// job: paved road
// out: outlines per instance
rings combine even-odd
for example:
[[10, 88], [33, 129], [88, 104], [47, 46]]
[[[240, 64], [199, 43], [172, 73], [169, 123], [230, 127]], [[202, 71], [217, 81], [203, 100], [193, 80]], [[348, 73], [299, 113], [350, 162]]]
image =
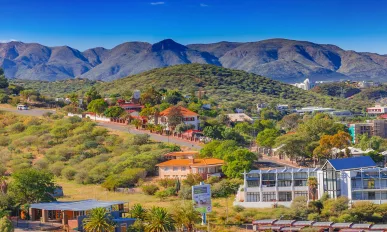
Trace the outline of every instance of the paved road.
[[[199, 150], [203, 147], [197, 143], [194, 143], [180, 139], [175, 138], [170, 136], [163, 136], [151, 133], [147, 131], [131, 129], [126, 125], [115, 124], [111, 123], [98, 122], [98, 125], [106, 128], [119, 131], [126, 132], [133, 134], [149, 134], [151, 139], [156, 141], [170, 143], [186, 147], [197, 150]], [[0, 110], [11, 112], [23, 115], [34, 116], [42, 116], [44, 113], [49, 112], [55, 112], [55, 110], [39, 109], [22, 110], [18, 110], [13, 108], [8, 108], [0, 107]]]

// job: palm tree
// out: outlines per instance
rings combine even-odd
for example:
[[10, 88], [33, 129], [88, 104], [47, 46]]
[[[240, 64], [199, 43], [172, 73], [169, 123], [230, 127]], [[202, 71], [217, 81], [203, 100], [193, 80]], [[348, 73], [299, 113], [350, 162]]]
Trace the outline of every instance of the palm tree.
[[308, 180], [308, 184], [309, 190], [312, 195], [312, 200], [315, 201], [317, 191], [318, 181], [317, 183], [317, 178], [315, 177], [309, 177]]
[[141, 204], [137, 204], [133, 205], [133, 206], [130, 211], [132, 217], [135, 218], [142, 220], [144, 220], [146, 216], [146, 212], [147, 212], [145, 208], [143, 208]]
[[91, 210], [91, 212], [89, 216], [83, 220], [84, 224], [84, 228], [86, 232], [108, 232], [113, 231], [115, 230], [115, 226], [111, 218], [110, 213], [109, 215], [105, 208], [96, 208]]
[[179, 228], [180, 231], [184, 231], [184, 227], [188, 232], [194, 231], [194, 224], [200, 222], [201, 218], [200, 213], [194, 209], [192, 202], [188, 202], [181, 205], [177, 205], [174, 209], [174, 218], [176, 222], [176, 225], [183, 225], [182, 228]]
[[135, 126], [136, 129], [138, 129], [142, 124], [141, 120], [137, 119], [135, 119], [130, 123]]
[[172, 217], [165, 208], [154, 206], [148, 211], [148, 212], [145, 219], [146, 219], [145, 231], [148, 232], [165, 232], [174, 231], [175, 227], [174, 224], [175, 222]]
[[155, 125], [150, 123], [149, 122], [146, 126], [147, 130], [150, 130], [148, 131], [153, 132], [154, 129], [155, 131]]
[[162, 136], [164, 128], [162, 125], [158, 124], [157, 126], [156, 124], [155, 131], [161, 134]]

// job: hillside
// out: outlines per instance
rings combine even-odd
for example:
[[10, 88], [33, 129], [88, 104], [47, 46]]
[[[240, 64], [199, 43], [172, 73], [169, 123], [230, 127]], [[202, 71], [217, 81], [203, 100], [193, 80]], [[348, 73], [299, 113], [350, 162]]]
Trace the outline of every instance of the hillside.
[[306, 77], [312, 80], [327, 80], [348, 79], [384, 81], [387, 76], [387, 56], [370, 53], [363, 53], [352, 51], [347, 51], [333, 45], [316, 44], [311, 42], [280, 39], [274, 39], [245, 43], [223, 42], [208, 44], [200, 44], [182, 45], [170, 39], [167, 39], [154, 44], [143, 42], [127, 42], [110, 49], [98, 47], [89, 49], [83, 52], [67, 46], [49, 47], [35, 43], [12, 42], [6, 43], [0, 43], [0, 67], [4, 68], [7, 77], [32, 80], [42, 80], [51, 81], [76, 78], [77, 77], [95, 80], [110, 81], [157, 68], [189, 63], [211, 64], [234, 69], [242, 70], [285, 82], [298, 82]]
[[111, 82], [103, 83], [97, 87], [103, 94], [109, 94], [122, 93], [126, 90], [138, 89], [143, 90], [149, 87], [154, 86], [158, 88], [177, 89], [188, 94], [200, 89], [205, 91], [208, 97], [226, 108], [230, 105], [251, 108], [255, 107], [255, 103], [266, 102], [284, 103], [296, 106], [309, 106], [313, 105], [331, 107], [335, 107], [339, 109], [351, 109], [359, 112], [367, 106], [372, 104], [367, 101], [355, 101], [325, 96], [312, 92], [305, 91], [296, 87], [254, 74], [242, 71], [223, 68], [218, 66], [197, 64], [188, 64], [156, 69]]
[[24, 87], [26, 89], [33, 89], [46, 96], [55, 97], [65, 97], [69, 93], [76, 92], [80, 92], [78, 91], [84, 92], [88, 90], [92, 86], [96, 85], [101, 82], [85, 79], [81, 79], [75, 78], [77, 79], [72, 79], [56, 81], [52, 82], [47, 81], [27, 80], [14, 79], [9, 82], [11, 83], [20, 86]]

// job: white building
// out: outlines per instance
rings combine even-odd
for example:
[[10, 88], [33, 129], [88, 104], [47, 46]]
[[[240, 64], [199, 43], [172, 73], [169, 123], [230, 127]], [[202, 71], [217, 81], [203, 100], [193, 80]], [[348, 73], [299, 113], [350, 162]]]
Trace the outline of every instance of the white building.
[[325, 113], [337, 111], [335, 109], [331, 108], [317, 107], [313, 106], [311, 107], [306, 107], [299, 109], [296, 110], [296, 113], [301, 114], [301, 115], [307, 113]]
[[375, 107], [371, 107], [367, 108], [367, 113], [370, 115], [376, 115], [374, 116], [378, 115], [385, 114], [387, 113], [387, 106], [375, 105]]
[[[324, 193], [328, 193], [331, 198], [336, 198], [340, 196], [346, 196], [352, 202], [366, 200], [379, 204], [383, 203], [387, 203], [387, 168], [379, 168], [371, 158], [367, 156], [354, 157], [328, 160], [322, 168], [302, 168], [298, 169], [294, 168], [288, 168], [265, 170], [254, 170], [244, 174], [244, 185], [239, 189], [234, 205], [239, 205], [252, 208], [261, 208], [272, 207], [276, 205], [290, 206], [293, 199], [299, 196], [305, 196], [310, 200], [315, 199], [319, 199]], [[317, 189], [313, 189], [308, 186], [308, 181], [309, 177], [316, 177], [318, 182]]]
[[312, 86], [309, 79], [308, 78], [304, 80], [305, 81], [301, 83], [297, 83], [293, 84], [295, 86], [302, 89], [306, 90], [310, 90], [312, 87]]
[[[188, 109], [181, 106], [179, 106], [177, 107], [180, 112], [181, 116], [181, 122], [185, 124], [188, 124], [193, 125], [195, 130], [198, 130], [200, 122], [198, 114]], [[165, 126], [168, 131], [170, 129], [168, 123], [168, 116], [170, 115], [172, 107], [169, 108], [159, 113], [158, 122], [160, 124]]]
[[337, 117], [353, 117], [353, 115], [351, 111], [345, 110], [338, 110], [336, 111], [332, 111], [328, 113], [331, 115]]

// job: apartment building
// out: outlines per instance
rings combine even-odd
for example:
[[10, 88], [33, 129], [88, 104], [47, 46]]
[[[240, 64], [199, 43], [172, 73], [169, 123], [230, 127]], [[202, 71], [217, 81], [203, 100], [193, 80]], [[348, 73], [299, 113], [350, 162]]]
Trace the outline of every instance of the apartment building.
[[387, 120], [371, 120], [364, 123], [349, 124], [349, 131], [355, 143], [355, 138], [359, 135], [366, 134], [369, 136], [379, 136], [383, 138], [387, 138]]
[[[239, 205], [252, 208], [263, 208], [272, 207], [277, 205], [290, 206], [293, 199], [300, 196], [306, 197], [308, 200], [319, 199], [324, 193], [328, 193], [331, 198], [336, 198], [340, 196], [346, 196], [351, 202], [367, 200], [378, 204], [387, 203], [387, 168], [379, 168], [371, 158], [367, 156], [354, 157], [328, 160], [322, 168], [289, 168], [262, 170], [253, 170], [244, 174], [244, 183], [238, 191], [234, 205]], [[308, 178], [315, 177], [318, 185], [314, 187], [308, 186]]]

